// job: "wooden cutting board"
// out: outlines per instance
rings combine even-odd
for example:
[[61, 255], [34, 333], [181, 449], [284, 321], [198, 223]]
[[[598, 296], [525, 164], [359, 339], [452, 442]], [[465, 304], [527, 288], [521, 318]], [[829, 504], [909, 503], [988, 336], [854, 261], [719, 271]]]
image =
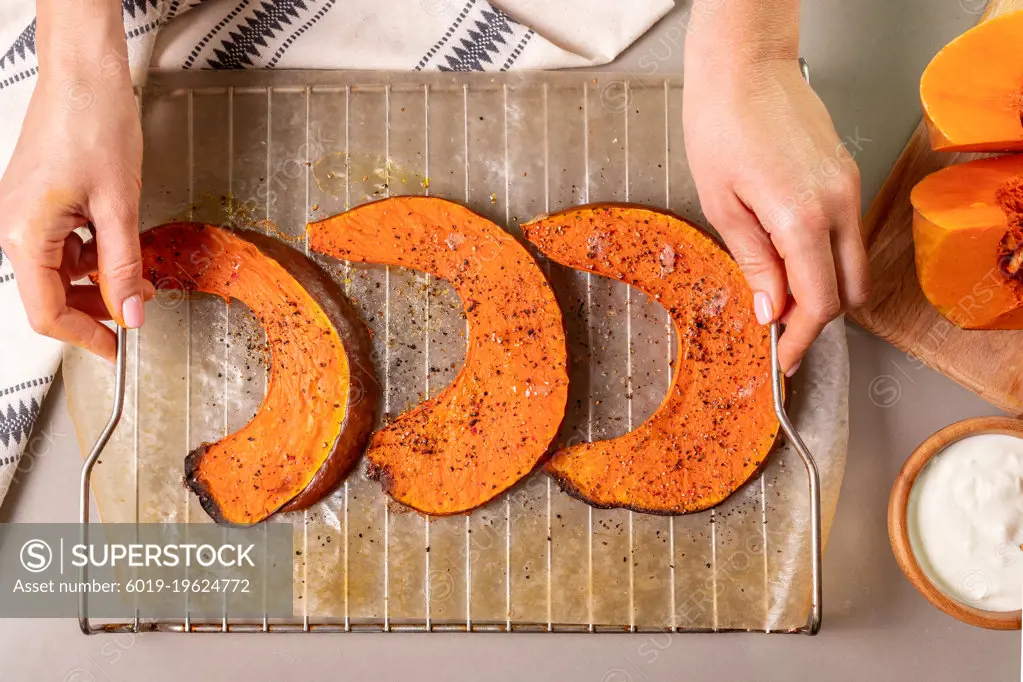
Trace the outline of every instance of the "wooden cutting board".
[[[1023, 331], [966, 331], [958, 329], [938, 314], [926, 299], [917, 281], [912, 233], [912, 211], [910, 193], [914, 185], [927, 175], [943, 167], [981, 156], [977, 154], [938, 153], [930, 150], [925, 124], [921, 122], [865, 216], [863, 227], [869, 255], [873, 290], [868, 304], [850, 315], [862, 326], [906, 352], [912, 360], [922, 362], [950, 377], [1000, 408], [1015, 413], [1023, 413]], [[981, 21], [1023, 8], [1023, 0], [992, 0]]]

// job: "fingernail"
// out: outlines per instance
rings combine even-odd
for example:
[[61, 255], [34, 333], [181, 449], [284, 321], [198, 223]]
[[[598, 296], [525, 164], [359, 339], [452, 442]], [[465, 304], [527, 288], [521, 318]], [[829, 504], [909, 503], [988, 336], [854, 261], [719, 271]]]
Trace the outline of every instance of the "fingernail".
[[770, 298], [765, 292], [758, 291], [754, 293], [754, 309], [757, 320], [761, 325], [767, 325], [773, 320], [773, 310]]
[[790, 378], [797, 372], [801, 365], [802, 359], [794, 365], [786, 372], [786, 377]]
[[124, 301], [122, 308], [122, 317], [125, 327], [131, 329], [138, 328], [142, 326], [144, 322], [144, 310], [141, 297], [137, 295], [133, 295]]

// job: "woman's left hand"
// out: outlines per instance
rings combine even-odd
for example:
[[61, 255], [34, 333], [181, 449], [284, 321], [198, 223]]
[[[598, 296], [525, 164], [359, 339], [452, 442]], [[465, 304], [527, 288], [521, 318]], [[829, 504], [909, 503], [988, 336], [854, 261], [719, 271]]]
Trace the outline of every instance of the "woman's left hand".
[[704, 212], [739, 263], [754, 293], [754, 310], [763, 325], [780, 319], [786, 326], [779, 344], [780, 366], [791, 375], [822, 328], [844, 310], [864, 305], [869, 292], [869, 269], [860, 230], [860, 189], [857, 165], [838, 137], [826, 108], [803, 78], [796, 59], [735, 61], [725, 72], [686, 68], [683, 114], [687, 154]]

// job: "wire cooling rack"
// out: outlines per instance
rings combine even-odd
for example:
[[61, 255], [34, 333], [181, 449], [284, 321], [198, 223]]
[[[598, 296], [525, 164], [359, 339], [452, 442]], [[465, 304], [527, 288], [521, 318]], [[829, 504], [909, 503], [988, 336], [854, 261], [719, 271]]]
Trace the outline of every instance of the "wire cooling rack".
[[[693, 219], [700, 218], [678, 130], [682, 83], [670, 78], [639, 79], [605, 74], [448, 75], [323, 72], [267, 72], [226, 74], [168, 74], [155, 77], [142, 96], [147, 148], [142, 217], [144, 228], [176, 217], [219, 222], [242, 220], [302, 246], [304, 222], [392, 194], [431, 194], [459, 200], [517, 233], [518, 223], [546, 211], [597, 200], [639, 201], [668, 208]], [[187, 612], [179, 619], [93, 623], [84, 596], [79, 606], [82, 632], [437, 632], [707, 632], [752, 631], [816, 634], [821, 624], [821, 482], [814, 459], [786, 413], [777, 356], [778, 325], [771, 328], [774, 407], [800, 472], [777, 462], [718, 509], [682, 517], [656, 517], [623, 510], [596, 510], [566, 496], [541, 471], [491, 504], [467, 516], [430, 519], [396, 510], [361, 472], [353, 473], [340, 491], [316, 507], [274, 520], [294, 524], [303, 559], [296, 561], [296, 613], [293, 619], [195, 621]], [[134, 481], [134, 521], [170, 520], [208, 522], [189, 499], [145, 499], [152, 458], [147, 441], [177, 464], [199, 442], [218, 438], [242, 425], [263, 395], [241, 397], [233, 383], [264, 379], [234, 352], [221, 349], [230, 333], [251, 328], [238, 304], [188, 297], [169, 313], [183, 330], [183, 382], [179, 391], [183, 442], [148, 441], [145, 402], [156, 387], [142, 383], [159, 347], [147, 337], [157, 320], [138, 333], [119, 330], [112, 412], [82, 468], [81, 521], [87, 535], [95, 468], [117, 470], [111, 439], [126, 429], [123, 480]], [[665, 311], [626, 286], [543, 262], [562, 301], [579, 304], [566, 314], [571, 355], [576, 359], [565, 440], [608, 438], [629, 431], [656, 408], [669, 384], [673, 332]], [[458, 372], [465, 321], [445, 284], [396, 268], [364, 267], [318, 259], [356, 301], [373, 330], [385, 420], [435, 392]], [[804, 586], [809, 615], [802, 626], [771, 627], [779, 598]], [[772, 556], [772, 537], [809, 537], [796, 577]], [[203, 404], [223, 406], [213, 418], [195, 416]], [[337, 539], [328, 551], [316, 546], [323, 534]], [[105, 517], [112, 504], [98, 496]]]

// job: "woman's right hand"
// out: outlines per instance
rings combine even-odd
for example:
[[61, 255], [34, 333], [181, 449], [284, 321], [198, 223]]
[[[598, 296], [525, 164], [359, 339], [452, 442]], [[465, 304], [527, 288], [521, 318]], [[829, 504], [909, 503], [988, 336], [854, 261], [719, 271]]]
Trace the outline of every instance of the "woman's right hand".
[[[40, 75], [13, 155], [0, 183], [0, 247], [10, 260], [31, 327], [37, 332], [79, 346], [113, 361], [115, 355], [116, 337], [100, 320], [111, 319], [128, 328], [140, 327], [144, 321], [143, 302], [154, 290], [143, 278], [138, 232], [138, 214], [142, 151], [142, 135], [130, 77], [119, 0], [87, 0], [71, 4], [40, 0], [38, 28]], [[91, 223], [95, 237], [85, 242], [74, 230]], [[77, 24], [63, 10], [73, 7], [90, 15]], [[99, 287], [71, 282], [98, 272]]]

